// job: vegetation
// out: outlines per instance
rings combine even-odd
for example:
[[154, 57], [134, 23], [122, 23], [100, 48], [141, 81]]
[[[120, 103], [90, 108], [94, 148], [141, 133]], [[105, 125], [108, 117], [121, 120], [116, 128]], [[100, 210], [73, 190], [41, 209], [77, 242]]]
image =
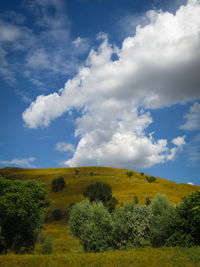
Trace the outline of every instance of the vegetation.
[[146, 180], [150, 183], [157, 181], [156, 180], [156, 178], [152, 176], [146, 176]]
[[52, 214], [53, 212], [53, 216], [54, 220], [61, 220], [63, 218], [63, 214], [61, 210], [60, 209], [57, 209], [53, 210]]
[[63, 177], [61, 176], [62, 177], [58, 177], [58, 178], [53, 180], [51, 184], [52, 190], [54, 192], [58, 192], [63, 190], [66, 185], [66, 183]]
[[[182, 197], [188, 194], [200, 189], [200, 187], [191, 185], [177, 183], [156, 177], [156, 182], [148, 183], [145, 176], [138, 172], [134, 172], [134, 179], [130, 179], [126, 174], [127, 170], [121, 170], [112, 168], [90, 167], [77, 168], [78, 172], [74, 180], [74, 168], [36, 169], [4, 168], [0, 170], [0, 174], [13, 181], [16, 179], [25, 180], [34, 179], [41, 183], [46, 183], [50, 193], [48, 197], [54, 201], [52, 205], [48, 208], [48, 212], [52, 215], [54, 210], [60, 209], [65, 216], [71, 203], [76, 203], [83, 199], [83, 193], [90, 184], [97, 182], [110, 185], [112, 189], [112, 195], [119, 201], [116, 212], [125, 203], [133, 200], [133, 195], [137, 196], [139, 203], [142, 205], [146, 204], [145, 196], [149, 196], [152, 202], [157, 192], [161, 194], [165, 194], [176, 211], [175, 204], [177, 208]], [[161, 266], [196, 266], [200, 265], [200, 247], [187, 248], [173, 247], [150, 248], [150, 246], [142, 248], [133, 248], [123, 251], [119, 250], [95, 253], [83, 253], [83, 248], [76, 237], [68, 234], [65, 220], [53, 220], [45, 224], [42, 233], [50, 237], [53, 242], [54, 250], [52, 255], [41, 255], [42, 247], [41, 243], [37, 240], [33, 255], [23, 255], [19, 256], [12, 254], [8, 250], [8, 255], [0, 255], [0, 267], [15, 266], [21, 267], [26, 265], [31, 267], [40, 266], [86, 266]], [[51, 187], [52, 180], [62, 176], [68, 185], [57, 193], [52, 192]], [[176, 228], [176, 224], [170, 224], [170, 235]], [[0, 246], [4, 243], [4, 239], [0, 237]], [[197, 206], [192, 206], [192, 209], [198, 210]], [[114, 212], [109, 214], [113, 220]], [[152, 232], [150, 226], [149, 234]], [[145, 208], [150, 208], [152, 204]]]
[[112, 191], [111, 186], [107, 184], [103, 184], [99, 182], [94, 183], [96, 184], [92, 184], [87, 187], [83, 194], [85, 198], [88, 198], [91, 204], [94, 201], [102, 201], [103, 205], [108, 208], [109, 212], [112, 212], [117, 204], [118, 204], [118, 200], [117, 202], [116, 198], [112, 197]]
[[16, 252], [25, 252], [33, 250], [37, 237], [37, 235], [41, 228], [42, 224], [44, 220], [45, 212], [45, 207], [48, 207], [49, 202], [45, 200], [47, 193], [44, 184], [40, 184], [35, 181], [29, 181], [25, 182], [14, 180], [16, 181], [11, 181], [4, 178], [0, 177], [0, 226], [1, 234], [0, 232], [1, 240], [3, 237], [3, 242], [6, 249], [12, 249]]
[[132, 171], [128, 171], [127, 173], [126, 171], [127, 176], [130, 178], [133, 176], [133, 172]]
[[41, 252], [43, 254], [50, 254], [52, 253], [54, 249], [53, 248], [53, 244], [51, 238], [49, 236], [45, 236], [44, 240], [42, 241]]

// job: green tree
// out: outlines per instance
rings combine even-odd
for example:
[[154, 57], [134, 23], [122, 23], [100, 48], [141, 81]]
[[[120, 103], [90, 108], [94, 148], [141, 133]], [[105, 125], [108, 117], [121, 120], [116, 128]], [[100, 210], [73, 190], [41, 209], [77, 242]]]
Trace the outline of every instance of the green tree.
[[91, 204], [94, 201], [102, 201], [104, 205], [104, 206], [108, 208], [110, 212], [112, 212], [117, 204], [118, 204], [118, 202], [115, 197], [114, 199], [112, 196], [112, 191], [111, 186], [107, 184], [103, 184], [99, 182], [94, 183], [96, 184], [92, 184], [87, 187], [83, 194], [85, 198], [88, 198]]
[[182, 198], [182, 202], [176, 207], [176, 214], [175, 219], [171, 222], [170, 226], [171, 234], [167, 241], [167, 245], [172, 246], [184, 246], [188, 247], [195, 246], [199, 246], [200, 244], [200, 191], [196, 191]]
[[156, 180], [156, 178], [152, 176], [148, 177], [150, 176], [146, 176], [146, 180], [150, 183], [157, 181]]
[[120, 208], [113, 213], [113, 220], [115, 224], [113, 237], [116, 248], [121, 249], [119, 248], [124, 248], [138, 246], [144, 246], [150, 244], [149, 232], [152, 215], [151, 211], [148, 207], [139, 205], [131, 202], [126, 203]]
[[152, 246], [157, 247], [159, 247], [165, 245], [167, 241], [171, 234], [170, 226], [175, 217], [175, 209], [172, 205], [168, 200], [166, 196], [161, 194], [157, 193], [155, 197], [152, 201], [150, 206], [153, 215], [151, 224], [150, 229], [150, 237]]
[[6, 243], [6, 247], [12, 249], [17, 252], [31, 251], [34, 247], [37, 237], [37, 235], [41, 228], [45, 217], [45, 209], [50, 203], [46, 199], [47, 192], [44, 184], [40, 184], [35, 181], [26, 181], [26, 182], [15, 180], [11, 181], [0, 176], [0, 227], [1, 231], [0, 235], [4, 238], [4, 242]]
[[82, 245], [85, 251], [90, 252], [97, 252], [106, 250], [111, 247], [113, 243], [112, 240], [112, 233], [114, 228], [114, 224], [112, 220], [111, 214], [109, 213], [107, 208], [104, 206], [102, 202], [94, 202], [90, 203], [85, 200], [77, 203], [72, 207], [70, 214], [69, 222], [69, 227], [70, 231], [75, 237], [79, 238]]
[[63, 190], [66, 185], [66, 183], [63, 177], [58, 177], [58, 178], [53, 180], [51, 184], [52, 190], [54, 192], [58, 192]]
[[127, 176], [130, 178], [133, 176], [133, 172], [132, 171], [128, 171], [127, 173], [126, 171]]

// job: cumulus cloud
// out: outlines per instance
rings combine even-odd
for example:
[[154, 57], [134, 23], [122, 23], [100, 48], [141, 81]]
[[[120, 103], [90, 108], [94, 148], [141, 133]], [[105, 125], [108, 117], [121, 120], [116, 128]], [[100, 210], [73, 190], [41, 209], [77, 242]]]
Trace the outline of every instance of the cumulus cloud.
[[186, 120], [184, 124], [180, 126], [181, 129], [190, 131], [191, 130], [196, 130], [200, 128], [200, 103], [196, 102], [190, 107], [190, 109], [189, 111], [184, 117]]
[[75, 148], [74, 148], [73, 144], [71, 144], [64, 142], [60, 142], [56, 144], [55, 149], [60, 152], [65, 152], [69, 151], [70, 152], [74, 152]]
[[[189, 0], [186, 6], [181, 6], [174, 15], [168, 12], [154, 11], [148, 13], [150, 23], [142, 27], [138, 25], [135, 35], [128, 37], [124, 40], [121, 48], [111, 45], [105, 33], [98, 37], [104, 39], [96, 52], [93, 48], [90, 52], [85, 65], [81, 67], [77, 75], [66, 83], [64, 88], [47, 96], [41, 95], [23, 112], [23, 119], [29, 128], [46, 127], [50, 124], [52, 120], [75, 108], [81, 110], [81, 115], [77, 118], [75, 136], [79, 137], [80, 141], [72, 158], [65, 163], [70, 166], [91, 164], [140, 167], [149, 167], [155, 164], [174, 159], [177, 153], [185, 143], [184, 137], [174, 138], [169, 146], [166, 139], [154, 140], [153, 134], [147, 134], [148, 127], [152, 121], [150, 110], [172, 105], [178, 103], [183, 103], [200, 98], [199, 86], [200, 82], [199, 70], [200, 64], [200, 0]], [[118, 60], [111, 60], [114, 53]]]
[[7, 165], [13, 165], [21, 167], [33, 168], [36, 167], [31, 164], [34, 160], [35, 162], [35, 158], [33, 157], [28, 158], [18, 159], [16, 158], [9, 161], [0, 161], [0, 164]]

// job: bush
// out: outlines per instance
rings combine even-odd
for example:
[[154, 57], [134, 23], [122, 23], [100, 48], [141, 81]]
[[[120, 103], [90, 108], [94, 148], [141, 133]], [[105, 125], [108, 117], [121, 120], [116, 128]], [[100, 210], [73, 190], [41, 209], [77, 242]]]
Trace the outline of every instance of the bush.
[[43, 241], [42, 242], [41, 249], [41, 253], [44, 254], [50, 254], [52, 253], [54, 249], [53, 248], [53, 244], [51, 238], [49, 236], [45, 236]]
[[63, 189], [66, 185], [66, 183], [63, 177], [59, 177], [59, 178], [53, 180], [51, 184], [52, 190], [54, 192], [58, 192], [63, 190]]
[[104, 206], [108, 208], [110, 212], [112, 212], [117, 204], [118, 204], [118, 201], [114, 198], [112, 196], [112, 191], [111, 186], [107, 184], [103, 184], [99, 182], [94, 183], [96, 184], [92, 184], [87, 187], [83, 194], [85, 198], [88, 198], [91, 204], [94, 201], [102, 201], [104, 205]]
[[184, 246], [188, 247], [195, 246], [199, 246], [200, 244], [200, 191], [196, 191], [189, 195], [182, 198], [182, 202], [176, 207], [176, 215], [174, 220], [172, 221], [170, 226], [171, 234], [168, 240], [167, 241], [167, 245], [172, 246]]
[[156, 196], [151, 203], [150, 207], [153, 215], [150, 230], [150, 237], [152, 246], [157, 247], [159, 247], [165, 245], [167, 241], [171, 234], [170, 225], [172, 220], [174, 220], [175, 213], [175, 209], [164, 195], [159, 195], [161, 194], [157, 193]]
[[54, 220], [59, 220], [63, 219], [63, 214], [61, 210], [59, 209], [54, 209], [56, 210], [52, 210], [54, 211], [52, 212]]
[[145, 196], [145, 205], [147, 205], [147, 206], [151, 204], [151, 200], [149, 196], [147, 196], [149, 195]]
[[141, 247], [150, 244], [149, 232], [150, 224], [152, 216], [151, 210], [147, 207], [138, 205], [133, 202], [129, 202], [124, 204], [120, 209], [116, 210], [113, 214], [113, 219], [115, 224], [113, 237], [115, 246], [117, 249], [130, 247], [137, 246]]
[[134, 196], [134, 200], [132, 201], [136, 204], [139, 204], [139, 201], [137, 196]]
[[156, 180], [156, 178], [152, 176], [148, 177], [150, 176], [146, 176], [146, 180], [150, 183], [157, 181]]
[[85, 251], [90, 252], [97, 252], [106, 250], [112, 246], [112, 234], [114, 226], [111, 215], [101, 202], [94, 202], [91, 204], [84, 200], [73, 206], [70, 214], [69, 223], [70, 232], [76, 237], [80, 239], [81, 244], [82, 244]]
[[75, 175], [78, 175], [79, 174], [79, 170], [78, 169], [74, 169]]
[[131, 171], [130, 171], [126, 172], [126, 173], [129, 178], [133, 176], [133, 172]]
[[2, 236], [7, 248], [12, 249], [18, 253], [29, 252], [33, 250], [35, 243], [37, 239], [38, 232], [41, 230], [45, 215], [45, 209], [50, 203], [46, 199], [47, 192], [45, 189], [46, 185], [37, 183], [36, 181], [26, 181], [8, 180], [4, 178], [0, 177], [0, 222], [1, 236]]

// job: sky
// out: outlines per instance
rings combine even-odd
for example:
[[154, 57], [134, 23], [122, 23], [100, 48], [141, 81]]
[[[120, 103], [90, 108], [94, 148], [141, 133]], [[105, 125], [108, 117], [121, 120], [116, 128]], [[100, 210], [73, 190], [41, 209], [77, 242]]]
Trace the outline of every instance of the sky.
[[191, 183], [200, 186], [200, 0], [91, 0], [7, 0], [0, 3], [0, 108], [1, 120], [0, 143], [0, 167], [11, 166], [26, 168], [42, 168], [92, 166], [105, 166], [135, 170], [181, 183]]

